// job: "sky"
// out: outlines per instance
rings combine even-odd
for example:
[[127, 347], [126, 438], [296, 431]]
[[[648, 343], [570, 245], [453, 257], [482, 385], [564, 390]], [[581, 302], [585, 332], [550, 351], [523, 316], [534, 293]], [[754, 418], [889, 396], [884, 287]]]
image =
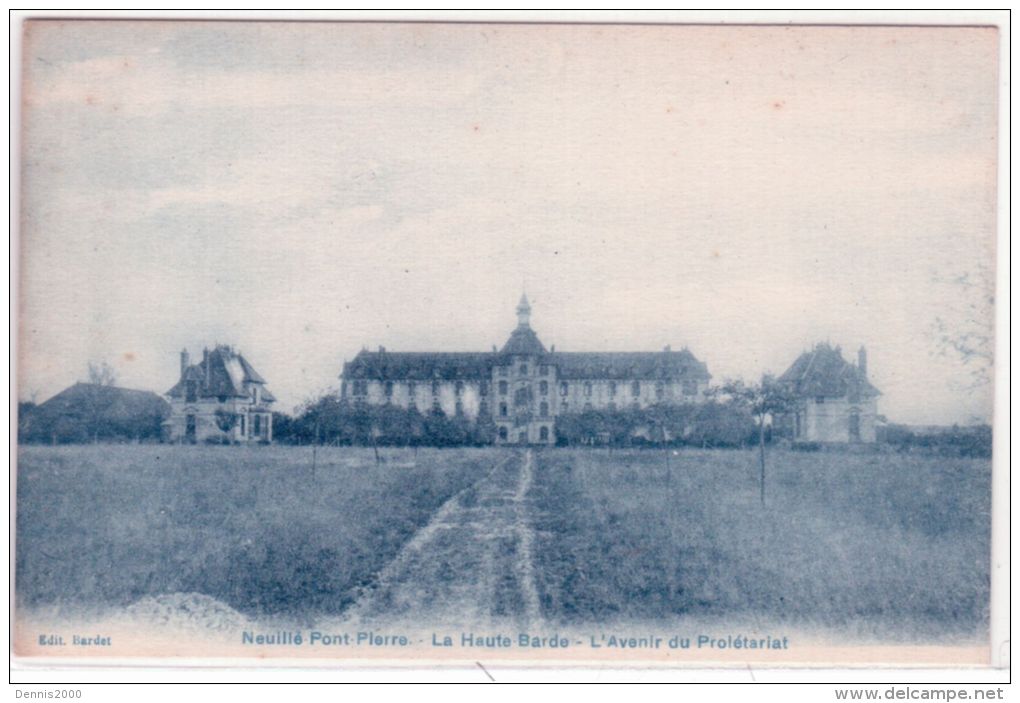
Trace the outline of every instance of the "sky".
[[[524, 289], [533, 304], [532, 324], [545, 344], [564, 351], [691, 349], [717, 381], [781, 372], [818, 341], [840, 345], [849, 361], [866, 345], [871, 380], [882, 392], [878, 410], [894, 422], [945, 424], [990, 420], [993, 386], [980, 382], [991, 352], [996, 213], [997, 31], [989, 28], [496, 25], [53, 21], [27, 22], [23, 53], [20, 266], [19, 397], [43, 400], [86, 375], [89, 361], [111, 363], [122, 386], [165, 392], [177, 381], [181, 348], [196, 356], [215, 343], [235, 345], [265, 378], [284, 411], [337, 386], [342, 365], [364, 347], [404, 351], [485, 351], [503, 343], [515, 324], [514, 308]], [[967, 354], [946, 343], [946, 337], [966, 343]]]

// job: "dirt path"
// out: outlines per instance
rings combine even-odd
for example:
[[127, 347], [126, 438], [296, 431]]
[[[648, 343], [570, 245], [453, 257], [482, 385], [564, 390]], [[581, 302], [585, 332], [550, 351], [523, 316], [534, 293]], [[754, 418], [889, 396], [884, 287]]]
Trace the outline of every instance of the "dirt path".
[[509, 621], [525, 627], [539, 625], [540, 606], [531, 557], [533, 538], [528, 512], [528, 494], [533, 476], [535, 461], [533, 452], [529, 450], [503, 460], [473, 486], [447, 501], [380, 574], [377, 585], [361, 597], [344, 617], [350, 624], [392, 622], [441, 622], [449, 626], [458, 623], [477, 627], [482, 624]]

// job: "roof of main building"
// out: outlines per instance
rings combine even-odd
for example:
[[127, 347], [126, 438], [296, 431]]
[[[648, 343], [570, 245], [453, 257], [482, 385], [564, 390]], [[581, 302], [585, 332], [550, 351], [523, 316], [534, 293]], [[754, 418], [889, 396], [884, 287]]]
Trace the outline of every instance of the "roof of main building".
[[[595, 353], [573, 352], [546, 352], [533, 355], [537, 363], [556, 366], [559, 379], [677, 380], [681, 379], [708, 380], [710, 376], [704, 363], [697, 360], [689, 350], [654, 352], [609, 352]], [[516, 351], [479, 353], [407, 353], [363, 350], [351, 361], [344, 364], [343, 379], [411, 380], [483, 380], [489, 378], [494, 366], [510, 364], [510, 356], [521, 353]]]
[[529, 326], [518, 326], [511, 334], [509, 338], [501, 350], [501, 353], [507, 355], [536, 355], [545, 354], [546, 350], [544, 346], [538, 338], [537, 334]]
[[548, 351], [530, 326], [531, 308], [526, 296], [522, 296], [517, 308], [518, 324], [500, 351], [472, 353], [389, 352], [382, 348], [375, 352], [363, 350], [351, 361], [344, 364], [342, 379], [405, 380], [482, 380], [490, 377], [493, 366], [509, 365], [513, 357], [530, 356], [539, 364], [556, 366], [559, 379], [676, 380], [683, 379], [706, 380], [710, 378], [706, 365], [686, 349], [674, 352], [667, 347], [663, 352], [640, 352], [568, 353]]

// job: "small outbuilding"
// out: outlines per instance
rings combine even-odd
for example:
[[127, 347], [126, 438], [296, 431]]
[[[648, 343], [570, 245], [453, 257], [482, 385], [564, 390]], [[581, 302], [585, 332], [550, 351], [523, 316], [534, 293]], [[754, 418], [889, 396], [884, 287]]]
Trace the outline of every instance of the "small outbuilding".
[[793, 411], [777, 419], [777, 427], [798, 443], [874, 443], [876, 439], [877, 398], [882, 394], [868, 381], [867, 354], [863, 345], [859, 350], [856, 365], [844, 360], [840, 347], [833, 347], [826, 343], [819, 343], [811, 350], [803, 353], [778, 380], [788, 387], [795, 400]]
[[158, 441], [161, 437], [161, 427], [170, 413], [170, 407], [164, 399], [152, 392], [91, 383], [76, 383], [30, 410], [25, 418], [19, 420], [21, 441], [56, 444], [101, 441]]

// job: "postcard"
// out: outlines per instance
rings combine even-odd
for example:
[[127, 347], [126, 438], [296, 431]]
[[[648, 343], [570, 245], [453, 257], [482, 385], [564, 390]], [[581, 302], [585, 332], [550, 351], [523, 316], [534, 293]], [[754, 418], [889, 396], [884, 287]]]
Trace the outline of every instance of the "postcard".
[[217, 660], [369, 665], [474, 662], [631, 666], [990, 666], [996, 659], [992, 530], [1000, 31], [994, 26], [924, 26], [217, 21], [31, 19], [24, 24], [21, 100], [14, 654], [23, 661]]

